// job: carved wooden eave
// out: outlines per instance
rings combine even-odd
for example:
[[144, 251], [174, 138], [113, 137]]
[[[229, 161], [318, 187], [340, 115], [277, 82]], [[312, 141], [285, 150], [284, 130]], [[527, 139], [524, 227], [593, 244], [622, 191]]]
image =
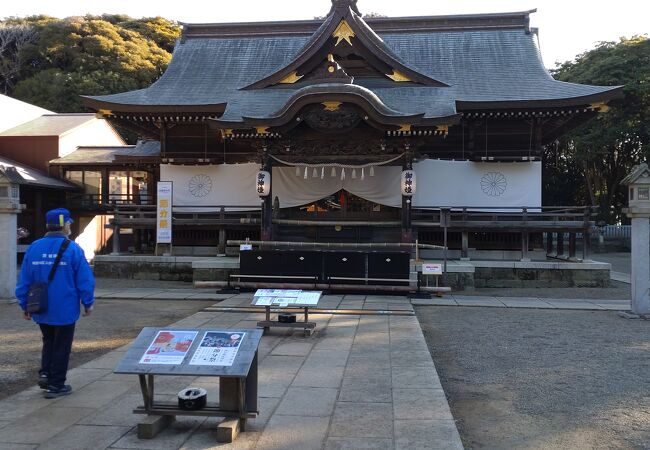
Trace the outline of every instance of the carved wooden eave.
[[363, 58], [378, 73], [397, 83], [411, 82], [428, 86], [449, 87], [445, 83], [432, 78], [403, 63], [400, 59], [366, 23], [358, 12], [355, 1], [347, 0], [333, 0], [330, 12], [322, 24], [316, 31], [304, 47], [293, 60], [273, 73], [247, 86], [242, 89], [261, 89], [276, 85], [291, 84], [301, 81], [317, 67], [330, 55], [338, 53], [355, 54]]
[[[457, 114], [440, 117], [424, 117], [424, 113], [414, 114], [406, 114], [388, 107], [382, 101], [377, 95], [368, 89], [361, 86], [348, 84], [341, 84], [335, 85], [320, 85], [306, 86], [292, 95], [282, 108], [266, 117], [242, 117], [242, 120], [234, 121], [219, 119], [209, 119], [210, 128], [225, 130], [251, 130], [263, 127], [270, 133], [285, 133], [297, 126], [306, 119], [306, 115], [318, 111], [324, 116], [328, 116], [334, 122], [346, 111], [353, 109], [358, 116], [359, 122], [363, 121], [373, 128], [383, 131], [404, 131], [414, 129], [436, 131], [440, 125], [452, 125], [458, 123], [461, 116]], [[349, 131], [352, 127], [340, 126], [338, 133]], [[337, 132], [335, 126], [329, 132]]]

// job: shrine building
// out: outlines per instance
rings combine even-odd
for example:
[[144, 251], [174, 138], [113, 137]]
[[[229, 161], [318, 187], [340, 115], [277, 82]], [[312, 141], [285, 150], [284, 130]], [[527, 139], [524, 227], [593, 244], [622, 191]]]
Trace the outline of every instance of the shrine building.
[[[569, 232], [569, 257], [576, 259], [575, 234], [588, 238], [591, 222], [588, 208], [563, 208], [542, 204], [542, 165], [543, 147], [608, 109], [607, 103], [622, 97], [622, 87], [581, 85], [553, 80], [541, 59], [536, 29], [529, 27], [530, 11], [494, 14], [376, 18], [364, 19], [355, 0], [333, 0], [326, 18], [300, 21], [185, 25], [166, 72], [149, 88], [110, 95], [83, 97], [84, 104], [114, 125], [134, 131], [144, 141], [125, 153], [115, 150], [106, 165], [119, 164], [124, 178], [120, 192], [111, 192], [107, 184], [89, 214], [111, 214], [118, 239], [113, 252], [125, 252], [124, 244], [139, 252], [153, 252], [156, 222], [155, 181], [173, 181], [172, 247], [193, 250], [188, 254], [225, 254], [229, 241], [312, 243], [443, 244], [443, 228], [456, 255], [468, 259], [470, 251], [520, 251], [522, 260], [534, 249], [557, 255], [553, 242], [564, 251], [564, 235]], [[92, 152], [85, 151], [86, 159], [73, 156], [56, 161], [60, 176], [92, 162]], [[120, 228], [131, 234], [120, 237]]]

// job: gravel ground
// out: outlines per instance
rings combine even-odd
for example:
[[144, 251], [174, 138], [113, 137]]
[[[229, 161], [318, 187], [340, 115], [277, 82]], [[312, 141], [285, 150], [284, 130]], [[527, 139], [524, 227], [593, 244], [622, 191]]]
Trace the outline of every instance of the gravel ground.
[[488, 308], [427, 307], [415, 308], [465, 445], [469, 449], [495, 448], [558, 449], [650, 449], [650, 321], [620, 319], [614, 312]]
[[[213, 301], [127, 300], [98, 300], [90, 317], [82, 317], [77, 323], [70, 365], [71, 369], [130, 342], [144, 326], [165, 326], [213, 304]], [[30, 321], [24, 321], [17, 303], [0, 303], [0, 399], [33, 385], [40, 363], [41, 336], [37, 325]]]
[[611, 252], [609, 253], [596, 253], [592, 254], [592, 259], [596, 261], [611, 263], [613, 271], [625, 273], [631, 273], [631, 254], [628, 252]]
[[630, 285], [612, 280], [609, 287], [605, 288], [570, 287], [552, 288], [482, 288], [471, 291], [464, 291], [454, 292], [455, 295], [509, 297], [532, 297], [545, 298], [568, 299], [608, 299], [617, 300], [630, 298]]

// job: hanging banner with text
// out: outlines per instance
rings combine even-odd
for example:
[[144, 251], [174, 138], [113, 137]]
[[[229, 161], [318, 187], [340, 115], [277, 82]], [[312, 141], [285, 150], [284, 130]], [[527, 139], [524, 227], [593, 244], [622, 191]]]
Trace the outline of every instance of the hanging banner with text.
[[173, 183], [170, 181], [159, 181], [157, 184], [157, 195], [156, 238], [156, 242], [160, 244], [172, 244], [172, 205]]

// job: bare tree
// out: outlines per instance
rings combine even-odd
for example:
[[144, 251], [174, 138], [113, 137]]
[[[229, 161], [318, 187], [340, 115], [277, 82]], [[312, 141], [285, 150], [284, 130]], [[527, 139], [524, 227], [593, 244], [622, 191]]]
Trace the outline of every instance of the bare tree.
[[22, 60], [22, 48], [27, 44], [35, 41], [37, 37], [37, 31], [31, 27], [23, 25], [10, 25], [0, 24], [0, 81], [6, 95], [15, 85], [20, 72]]

